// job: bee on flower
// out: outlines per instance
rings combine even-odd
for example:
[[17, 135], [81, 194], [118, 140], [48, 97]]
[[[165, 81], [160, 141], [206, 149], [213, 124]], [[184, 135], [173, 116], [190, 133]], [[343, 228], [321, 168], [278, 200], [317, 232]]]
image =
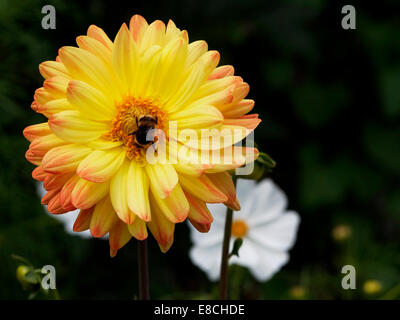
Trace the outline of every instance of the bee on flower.
[[[87, 35], [77, 37], [77, 47], [67, 46], [60, 49], [55, 61], [45, 61], [38, 67], [45, 80], [42, 87], [35, 91], [32, 109], [46, 117], [44, 122], [26, 127], [23, 135], [31, 142], [25, 157], [36, 166], [32, 174], [33, 178], [43, 182], [46, 192], [41, 201], [53, 215], [80, 209], [72, 230], [78, 232], [89, 230], [93, 237], [109, 236], [111, 257], [133, 237], [139, 240], [147, 239], [149, 229], [165, 253], [173, 243], [175, 224], [188, 220], [200, 231], [208, 231], [213, 220], [206, 203], [222, 203], [236, 210], [240, 208], [231, 176], [226, 172], [254, 160], [258, 154], [257, 149], [233, 146], [252, 132], [261, 121], [256, 114], [248, 114], [254, 106], [254, 101], [246, 98], [250, 86], [235, 74], [232, 65], [218, 66], [220, 57], [217, 51], [209, 50], [206, 41], [189, 42], [187, 31], [178, 29], [171, 20], [167, 26], [158, 20], [149, 24], [142, 16], [134, 15], [128, 26], [124, 23], [113, 41], [99, 28], [93, 25], [88, 28]], [[149, 152], [162, 153], [153, 145], [163, 142], [168, 153], [185, 154], [185, 159], [201, 159], [199, 155], [219, 153], [224, 155], [224, 161], [209, 156], [207, 161], [185, 161], [149, 162], [146, 157]], [[186, 132], [190, 129], [196, 133], [210, 129], [216, 132], [213, 136], [186, 143]], [[220, 144], [208, 143], [215, 135], [223, 140]], [[233, 153], [243, 154], [239, 161], [233, 161]], [[154, 133], [158, 130], [164, 133], [162, 138]], [[171, 121], [175, 124], [172, 130], [170, 126]]]

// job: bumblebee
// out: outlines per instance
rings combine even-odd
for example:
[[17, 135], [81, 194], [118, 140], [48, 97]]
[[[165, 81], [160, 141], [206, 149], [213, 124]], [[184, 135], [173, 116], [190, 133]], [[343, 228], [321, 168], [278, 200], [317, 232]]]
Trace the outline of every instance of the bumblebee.
[[147, 140], [147, 136], [150, 130], [155, 128], [158, 122], [158, 118], [151, 115], [142, 115], [138, 117], [130, 117], [125, 120], [122, 124], [122, 130], [127, 134], [134, 136], [135, 142], [139, 147], [146, 147], [150, 145], [154, 140], [154, 133], [148, 138], [151, 140]]

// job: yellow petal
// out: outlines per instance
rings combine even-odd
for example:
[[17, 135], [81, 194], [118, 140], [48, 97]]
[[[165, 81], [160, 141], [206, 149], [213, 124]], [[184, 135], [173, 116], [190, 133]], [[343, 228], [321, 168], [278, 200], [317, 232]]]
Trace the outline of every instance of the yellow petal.
[[174, 144], [175, 140], [171, 139], [168, 145], [168, 154], [170, 158], [170, 163], [174, 163], [175, 170], [179, 172], [191, 176], [198, 177], [202, 175], [205, 171], [207, 169], [211, 168], [212, 166], [209, 161], [207, 161], [210, 157], [203, 162], [202, 163], [201, 151], [196, 149], [192, 149], [180, 143], [175, 143]]
[[147, 223], [148, 226], [151, 232], [158, 243], [162, 252], [168, 251], [172, 244], [174, 239], [174, 234], [175, 224], [169, 221], [157, 205], [153, 197], [151, 197], [151, 201], [152, 221]]
[[151, 221], [151, 215], [149, 199], [149, 179], [146, 173], [143, 168], [136, 164], [135, 162], [131, 161], [128, 172], [127, 181], [127, 191], [128, 195], [127, 199], [130, 210], [134, 212], [139, 218], [145, 221]]
[[119, 249], [125, 245], [132, 237], [126, 225], [126, 224], [119, 220], [110, 230], [109, 233], [110, 257], [114, 257]]
[[190, 207], [185, 195], [180, 185], [178, 183], [173, 190], [167, 198], [161, 199], [157, 194], [152, 191], [155, 200], [158, 206], [168, 220], [174, 223], [178, 223], [185, 220], [189, 212]]
[[76, 183], [71, 193], [71, 198], [72, 202], [76, 208], [83, 209], [87, 209], [95, 205], [101, 200], [108, 194], [110, 189], [110, 185], [108, 182], [102, 183], [96, 183], [88, 181], [84, 179], [80, 178]]
[[188, 45], [188, 54], [185, 66], [187, 67], [195, 63], [203, 54], [207, 52], [208, 48], [208, 46], [206, 42], [202, 40], [198, 40], [193, 42]]
[[119, 220], [112, 206], [111, 201], [109, 197], [104, 197], [95, 207], [92, 216], [90, 224], [90, 231], [93, 237], [102, 237], [110, 231], [110, 230]]
[[53, 148], [66, 144], [67, 143], [59, 138], [52, 133], [47, 135], [35, 138], [31, 143], [30, 146], [25, 155], [27, 160], [39, 166], [41, 162], [46, 153]]
[[62, 214], [67, 212], [62, 206], [60, 200], [60, 193], [58, 193], [48, 202], [47, 209], [48, 211], [53, 214]]
[[185, 176], [186, 175], [179, 175], [179, 181], [185, 191], [193, 195], [197, 198], [202, 200], [208, 203], [217, 203], [226, 202], [228, 199], [227, 195], [221, 190], [205, 175], [198, 178]]
[[122, 142], [120, 141], [111, 141], [100, 138], [100, 139], [95, 140], [88, 143], [87, 146], [88, 146], [93, 149], [99, 150], [103, 150], [112, 149], [122, 145]]
[[216, 108], [210, 105], [205, 105], [200, 108], [186, 108], [175, 113], [169, 114], [169, 120], [177, 121], [177, 128], [180, 129], [190, 128], [193, 129], [205, 128], [217, 125], [221, 123], [224, 119], [222, 113]]
[[172, 191], [178, 182], [178, 176], [173, 166], [169, 164], [161, 164], [155, 163], [157, 164], [150, 164], [146, 165], [145, 169], [148, 176], [150, 180], [150, 184], [154, 193], [158, 195], [161, 199], [165, 199]]
[[41, 123], [33, 125], [27, 127], [23, 130], [23, 134], [26, 139], [31, 142], [37, 138], [42, 136], [46, 136], [52, 133], [49, 127], [47, 122], [43, 122], [45, 123]]
[[148, 236], [147, 228], [146, 226], [146, 222], [139, 218], [136, 218], [132, 224], [127, 225], [128, 229], [132, 236], [136, 238], [138, 240], [143, 240], [147, 238]]
[[214, 70], [211, 74], [208, 79], [211, 80], [217, 79], [221, 79], [221, 78], [234, 75], [234, 70], [233, 66], [229, 65], [226, 65], [215, 68]]
[[102, 29], [94, 25], [90, 25], [92, 26], [89, 26], [87, 33], [88, 36], [100, 42], [107, 48], [111, 51], [113, 44], [112, 42], [106, 34]]
[[77, 169], [77, 174], [84, 179], [92, 182], [101, 183], [106, 181], [110, 179], [115, 174], [122, 164], [126, 156], [124, 151], [119, 148], [114, 149], [116, 150], [108, 150], [104, 151], [100, 150], [96, 150], [92, 152], [82, 161]]
[[205, 202], [193, 196], [188, 193], [185, 193], [190, 205], [189, 219], [190, 219], [202, 224], [212, 223], [213, 222], [213, 218], [210, 212], [207, 207]]
[[238, 118], [246, 114], [252, 110], [254, 106], [254, 100], [248, 99], [244, 99], [233, 105], [232, 106], [232, 107], [228, 109], [223, 111], [223, 114], [225, 118], [229, 118], [233, 119]]
[[199, 59], [196, 63], [192, 68], [188, 76], [178, 88], [173, 96], [167, 102], [165, 107], [170, 113], [175, 112], [183, 108], [190, 99], [206, 78], [205, 65], [203, 60]]
[[106, 67], [102, 60], [93, 54], [85, 50], [74, 47], [62, 47], [59, 51], [59, 56], [73, 78], [79, 80], [86, 82], [103, 92], [105, 92], [110, 95], [115, 99], [119, 100], [121, 97], [115, 75]]
[[40, 164], [39, 166], [35, 168], [32, 172], [32, 176], [35, 180], [39, 181], [43, 181], [45, 178], [47, 174], [42, 168]]
[[140, 44], [141, 51], [143, 51], [147, 49], [153, 45], [158, 45], [163, 46], [164, 42], [165, 34], [165, 25], [162, 21], [158, 20], [152, 22], [144, 32], [142, 40]]
[[55, 76], [60, 76], [70, 80], [70, 76], [67, 70], [64, 65], [60, 62], [56, 61], [45, 61], [39, 65], [39, 70], [42, 76], [46, 79], [47, 79], [51, 78]]
[[189, 148], [203, 150], [214, 150], [223, 149], [231, 146], [244, 139], [248, 135], [252, 132], [252, 130], [239, 126], [225, 125], [221, 125], [214, 128], [208, 128], [202, 129], [197, 131], [197, 135], [192, 138], [188, 138], [188, 135], [186, 129], [179, 132], [177, 137], [178, 141], [184, 145]]
[[142, 40], [145, 32], [148, 27], [148, 24], [146, 20], [141, 16], [139, 15], [135, 15], [131, 18], [129, 27], [130, 31], [131, 32], [136, 43], [140, 43]]
[[65, 98], [66, 96], [66, 91], [68, 84], [69, 80], [66, 78], [59, 76], [55, 76], [53, 77], [48, 79], [44, 81], [44, 87], [49, 93], [53, 98], [58, 99]]
[[64, 111], [70, 110], [74, 110], [75, 108], [70, 104], [66, 98], [60, 98], [62, 99], [51, 100], [46, 103], [42, 105], [38, 108], [38, 112], [42, 113], [49, 117], [53, 114]]
[[244, 147], [235, 146], [232, 148], [228, 148], [224, 150], [221, 150], [221, 157], [217, 162], [217, 159], [213, 162], [211, 167], [205, 170], [206, 173], [215, 173], [229, 170], [237, 168], [254, 161], [258, 158], [259, 153], [256, 148]]
[[[42, 197], [41, 202], [44, 205], [48, 205], [51, 200], [59, 195], [60, 191], [60, 189], [53, 189], [48, 192]], [[58, 199], [59, 201], [59, 198]], [[60, 205], [61, 207], [61, 204]]]
[[166, 44], [161, 53], [157, 75], [153, 82], [153, 88], [154, 92], [158, 94], [166, 101], [174, 94], [181, 84], [182, 78], [182, 73], [187, 54], [187, 46], [183, 38], [176, 38], [175, 40], [170, 42]]
[[249, 91], [249, 85], [246, 83], [242, 81], [236, 83], [235, 87], [232, 94], [232, 100], [231, 102], [218, 105], [219, 110], [224, 113], [232, 109], [233, 108], [241, 101], [246, 97]]
[[192, 226], [196, 228], [198, 232], [205, 233], [209, 232], [211, 225], [211, 223], [207, 223], [203, 224], [199, 223], [194, 220], [189, 218], [189, 222], [193, 225]]
[[175, 23], [171, 20], [169, 20], [167, 25], [165, 39], [166, 43], [167, 43], [174, 40], [180, 36], [181, 32], [181, 30], [176, 27]]
[[34, 99], [37, 105], [40, 106], [53, 99], [55, 98], [44, 88], [42, 87], [36, 90], [34, 95]]
[[69, 208], [74, 208], [70, 210], [72, 210], [76, 209], [72, 202], [72, 192], [76, 184], [81, 178], [74, 173], [72, 172], [70, 173], [74, 175], [62, 186], [62, 188], [60, 192], [60, 201], [62, 205], [66, 210], [67, 206]]
[[245, 115], [237, 119], [226, 119], [223, 121], [223, 125], [240, 126], [250, 130], [254, 130], [261, 122], [261, 119], [258, 118], [258, 114], [248, 114], [250, 115]]
[[128, 204], [128, 197], [131, 195], [128, 195], [127, 189], [129, 162], [126, 160], [112, 178], [110, 185], [110, 196], [112, 204], [119, 218], [126, 223], [130, 224], [134, 221], [135, 217], [134, 213], [129, 209]]
[[98, 90], [84, 82], [75, 80], [69, 82], [67, 93], [67, 97], [68, 101], [78, 109], [86, 118], [100, 121], [103, 120], [111, 120], [115, 116], [116, 110], [114, 102]]
[[236, 196], [236, 192], [235, 187], [230, 174], [226, 172], [220, 172], [222, 173], [208, 174], [207, 173], [207, 177], [214, 183], [214, 185], [226, 195], [228, 196], [228, 200], [224, 204], [230, 208], [235, 211], [239, 211], [240, 209], [240, 205], [238, 200]]
[[114, 42], [114, 46], [112, 54], [112, 60], [114, 69], [123, 86], [123, 90], [129, 94], [133, 94], [133, 90], [136, 76], [137, 72], [138, 59], [138, 51], [137, 46], [134, 40], [132, 35], [127, 28], [126, 24], [123, 24], [120, 29], [116, 37]]
[[25, 154], [25, 158], [30, 162], [35, 165], [39, 166], [41, 163], [43, 156], [44, 155], [38, 155], [33, 152], [31, 151], [33, 150], [28, 149]]
[[75, 171], [79, 164], [91, 151], [91, 149], [85, 146], [76, 144], [69, 144], [53, 148], [44, 156], [42, 163], [42, 167], [46, 172], [55, 173], [59, 173]]
[[93, 213], [94, 208], [89, 208], [91, 209], [81, 210], [80, 210], [79, 214], [75, 221], [73, 228], [73, 231], [76, 232], [81, 232], [89, 229], [90, 228], [90, 224]]
[[103, 134], [109, 131], [111, 124], [94, 121], [84, 118], [80, 112], [71, 110], [68, 110], [53, 114], [49, 120], [49, 125], [53, 132], [60, 138], [66, 141], [73, 143], [86, 143], [90, 141], [95, 140]]
[[76, 40], [79, 47], [93, 54], [102, 60], [105, 64], [107, 66], [111, 67], [112, 61], [112, 56], [110, 50], [104, 44], [97, 40], [88, 36], [79, 36]]
[[148, 96], [154, 92], [152, 87], [153, 79], [157, 77], [158, 73], [158, 69], [162, 48], [158, 45], [153, 45], [145, 51], [143, 55], [140, 60], [140, 63], [138, 68], [136, 85], [135, 86], [135, 91], [138, 96]]
[[230, 77], [225, 77], [221, 79], [209, 80], [202, 85], [198, 89], [193, 97], [194, 100], [199, 99], [203, 97], [208, 96], [217, 92], [223, 91], [224, 90], [235, 84], [237, 85], [239, 82], [243, 82], [243, 81], [240, 77], [236, 76], [228, 76]]
[[74, 175], [74, 173], [72, 172], [65, 172], [67, 173], [51, 174], [52, 173], [47, 174], [43, 182], [43, 186], [46, 190], [57, 189], [63, 188], [63, 187], [67, 181], [71, 179]]
[[232, 84], [224, 89], [205, 96], [200, 97], [196, 97], [195, 94], [192, 98], [191, 96], [190, 104], [186, 107], [189, 108], [200, 108], [204, 105], [212, 105], [216, 107], [221, 110], [224, 105], [228, 105], [232, 102], [234, 97], [233, 98], [234, 91], [237, 85], [236, 84]]
[[220, 60], [220, 55], [218, 51], [214, 50], [210, 50], [203, 54], [203, 55], [198, 59], [203, 61], [205, 69], [205, 75], [207, 79], [215, 69], [218, 64]]
[[188, 218], [190, 222], [198, 231], [203, 232], [208, 232], [210, 226], [213, 221], [213, 218], [204, 201], [198, 199], [189, 193], [185, 193], [188, 200], [190, 204], [190, 209], [189, 213]]
[[208, 167], [207, 165], [206, 167], [200, 164], [198, 165], [177, 163], [178, 164], [174, 164], [174, 167], [178, 173], [181, 173], [189, 176], [200, 177], [205, 172], [205, 168], [209, 168]]

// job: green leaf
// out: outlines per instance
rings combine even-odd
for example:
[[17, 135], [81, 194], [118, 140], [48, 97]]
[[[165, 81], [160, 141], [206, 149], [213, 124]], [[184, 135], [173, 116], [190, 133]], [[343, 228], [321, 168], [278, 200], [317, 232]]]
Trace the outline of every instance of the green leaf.
[[272, 170], [276, 165], [275, 161], [267, 154], [260, 151], [259, 156], [255, 162], [254, 163], [254, 169], [252, 173], [250, 175], [246, 175], [240, 176], [240, 178], [254, 180], [260, 180], [264, 177], [268, 176], [272, 171]]
[[276, 166], [276, 162], [267, 154], [263, 152], [261, 152], [260, 151], [259, 156], [256, 161], [262, 164], [266, 169], [270, 170]]

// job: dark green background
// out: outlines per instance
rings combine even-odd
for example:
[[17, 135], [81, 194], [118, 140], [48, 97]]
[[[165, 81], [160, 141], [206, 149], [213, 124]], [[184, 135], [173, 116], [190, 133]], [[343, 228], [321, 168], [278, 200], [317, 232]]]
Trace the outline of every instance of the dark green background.
[[[299, 212], [302, 218], [297, 242], [291, 254], [291, 261], [270, 282], [258, 284], [247, 271], [241, 272], [242, 282], [240, 293], [235, 279], [233, 297], [275, 299], [290, 298], [290, 288], [301, 285], [306, 291], [305, 298], [324, 299], [399, 298], [400, 268], [400, 191], [399, 187], [400, 163], [400, 3], [396, 1], [327, 1], [237, 0], [165, 1], [158, 3], [147, 1], [64, 1], [0, 0], [0, 295], [0, 299], [25, 299], [27, 295], [15, 279], [16, 262], [9, 257], [13, 253], [26, 257], [38, 267], [51, 263], [57, 270], [57, 284], [62, 298], [73, 299], [132, 299], [137, 293], [136, 243], [132, 240], [113, 260], [109, 256], [108, 242], [99, 240], [83, 240], [65, 233], [62, 225], [45, 214], [36, 193], [31, 173], [33, 166], [25, 160], [24, 154], [28, 146], [21, 133], [25, 126], [44, 120], [30, 109], [34, 91], [43, 82], [38, 70], [39, 62], [54, 59], [60, 46], [75, 44], [75, 37], [85, 33], [90, 24], [99, 25], [113, 39], [121, 24], [138, 12], [149, 21], [173, 19], [179, 28], [188, 29], [191, 40], [205, 39], [211, 48], [221, 51], [222, 63], [235, 65], [236, 72], [252, 86], [249, 97], [256, 100], [255, 110], [263, 120], [255, 135], [261, 150], [270, 154], [278, 164], [271, 177], [288, 193], [290, 208]], [[209, 282], [204, 274], [192, 265], [187, 253], [191, 245], [187, 225], [177, 225], [175, 244], [165, 256], [160, 252], [154, 240], [150, 240], [151, 293], [153, 298], [182, 298], [215, 297], [216, 285]], [[341, 290], [341, 267], [346, 264], [355, 265], [357, 272], [357, 290]], [[57, 30], [41, 29], [41, 7], [52, 3], [57, 9]], [[357, 15], [357, 30], [341, 29], [342, 5], [355, 4]], [[337, 244], [332, 238], [332, 228], [339, 224], [346, 224], [353, 230], [348, 240]], [[361, 288], [367, 279], [378, 279], [384, 288], [378, 295], [367, 296]]]

